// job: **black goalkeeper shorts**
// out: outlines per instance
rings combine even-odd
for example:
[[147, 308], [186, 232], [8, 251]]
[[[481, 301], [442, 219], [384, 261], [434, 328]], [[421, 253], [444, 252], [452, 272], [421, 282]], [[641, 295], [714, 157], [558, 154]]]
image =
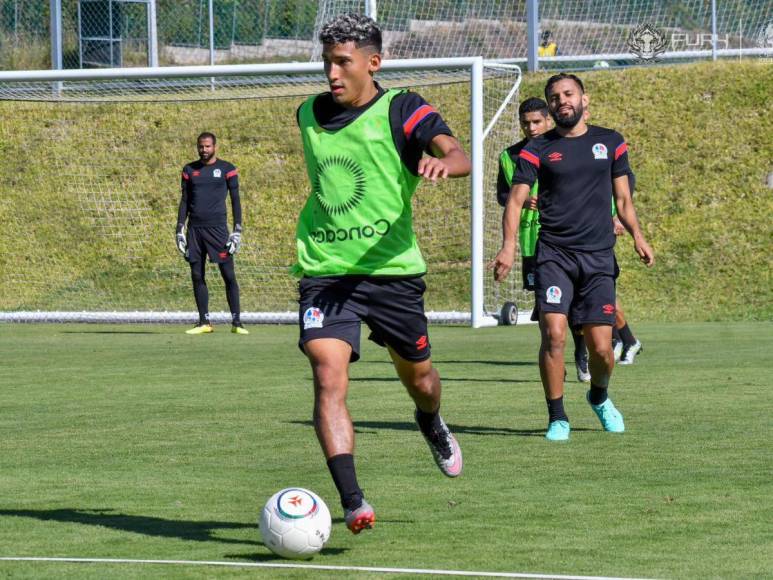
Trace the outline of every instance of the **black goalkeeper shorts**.
[[189, 226], [187, 232], [188, 256], [188, 262], [193, 263], [204, 261], [208, 256], [210, 261], [214, 263], [226, 263], [234, 258], [228, 252], [226, 248], [229, 237], [229, 232], [226, 225], [220, 226]]

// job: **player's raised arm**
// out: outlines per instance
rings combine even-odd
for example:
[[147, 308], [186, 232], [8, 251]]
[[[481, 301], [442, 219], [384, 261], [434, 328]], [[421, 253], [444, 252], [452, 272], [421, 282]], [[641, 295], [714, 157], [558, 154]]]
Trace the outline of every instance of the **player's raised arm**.
[[469, 175], [471, 171], [471, 164], [470, 160], [455, 137], [442, 134], [435, 136], [430, 143], [430, 150], [434, 156], [425, 156], [420, 159], [418, 166], [418, 174], [426, 179], [435, 182], [439, 179], [444, 179], [450, 177], [463, 177]]
[[613, 179], [613, 189], [618, 218], [623, 225], [633, 237], [635, 250], [643, 263], [649, 267], [653, 266], [655, 260], [653, 251], [645, 239], [640, 228], [630, 192], [628, 176], [624, 174]]
[[502, 217], [503, 239], [502, 246], [490, 266], [494, 271], [495, 280], [501, 282], [506, 278], [512, 268], [515, 259], [516, 243], [520, 221], [520, 214], [524, 204], [529, 195], [530, 186], [523, 183], [516, 183], [512, 188]]

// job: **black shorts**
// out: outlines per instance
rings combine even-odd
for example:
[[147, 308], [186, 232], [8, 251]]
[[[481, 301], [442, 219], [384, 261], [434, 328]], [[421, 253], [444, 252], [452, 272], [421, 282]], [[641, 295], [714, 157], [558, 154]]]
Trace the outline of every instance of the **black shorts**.
[[310, 340], [321, 338], [335, 338], [347, 342], [352, 347], [351, 362], [359, 359], [361, 322], [365, 322], [371, 330], [369, 338], [381, 346], [390, 346], [401, 358], [418, 363], [431, 357], [423, 298], [426, 286], [422, 278], [418, 277], [399, 279], [357, 276], [342, 276], [338, 277], [305, 277], [299, 281], [299, 319], [300, 333], [299, 346], [303, 351], [303, 345]]
[[532, 292], [535, 290], [535, 276], [536, 260], [534, 256], [522, 256], [522, 269], [523, 289]]
[[613, 325], [615, 321], [615, 282], [619, 272], [613, 249], [588, 252], [575, 251], [551, 245], [539, 240], [537, 246], [535, 288], [536, 300], [540, 313], [564, 313], [573, 327], [589, 324], [600, 324]]
[[216, 263], [225, 263], [232, 259], [232, 255], [228, 253], [226, 247], [229, 237], [229, 232], [227, 226], [224, 225], [220, 226], [189, 226], [187, 232], [188, 256], [187, 260], [191, 263], [202, 262], [208, 256], [211, 262]]

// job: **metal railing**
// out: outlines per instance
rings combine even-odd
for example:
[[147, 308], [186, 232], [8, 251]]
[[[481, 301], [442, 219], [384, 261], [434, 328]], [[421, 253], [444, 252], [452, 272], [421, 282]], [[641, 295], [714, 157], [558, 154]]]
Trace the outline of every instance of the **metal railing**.
[[528, 63], [528, 68], [577, 68], [626, 65], [659, 60], [690, 60], [708, 58], [773, 56], [773, 1], [761, 0], [441, 0], [420, 3], [412, 0], [0, 0], [0, 70], [21, 70], [107, 66], [121, 67], [226, 64], [314, 60], [315, 38], [322, 20], [341, 12], [351, 10], [375, 15], [383, 29], [388, 58], [474, 56]]

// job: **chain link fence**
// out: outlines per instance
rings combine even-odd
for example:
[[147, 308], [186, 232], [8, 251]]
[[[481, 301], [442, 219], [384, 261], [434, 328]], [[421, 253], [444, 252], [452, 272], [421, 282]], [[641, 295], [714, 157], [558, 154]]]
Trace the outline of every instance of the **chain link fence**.
[[[158, 44], [158, 62], [160, 66], [306, 60], [319, 57], [313, 42], [321, 20], [347, 10], [374, 12], [385, 33], [386, 53], [391, 58], [462, 56], [525, 60], [527, 49], [527, 0], [515, 0], [297, 0], [156, 0], [156, 25]], [[743, 48], [751, 56], [773, 56], [773, 3], [769, 0], [716, 0], [716, 37], [713, 33], [712, 2], [703, 0], [543, 0], [539, 2], [539, 41], [543, 67], [614, 66], [655, 59], [662, 54], [695, 58], [697, 52], [717, 49], [721, 57]], [[150, 0], [61, 0], [62, 67], [79, 68], [98, 66], [147, 66], [150, 62]], [[0, 0], [0, 70], [51, 69], [50, 0]]]

